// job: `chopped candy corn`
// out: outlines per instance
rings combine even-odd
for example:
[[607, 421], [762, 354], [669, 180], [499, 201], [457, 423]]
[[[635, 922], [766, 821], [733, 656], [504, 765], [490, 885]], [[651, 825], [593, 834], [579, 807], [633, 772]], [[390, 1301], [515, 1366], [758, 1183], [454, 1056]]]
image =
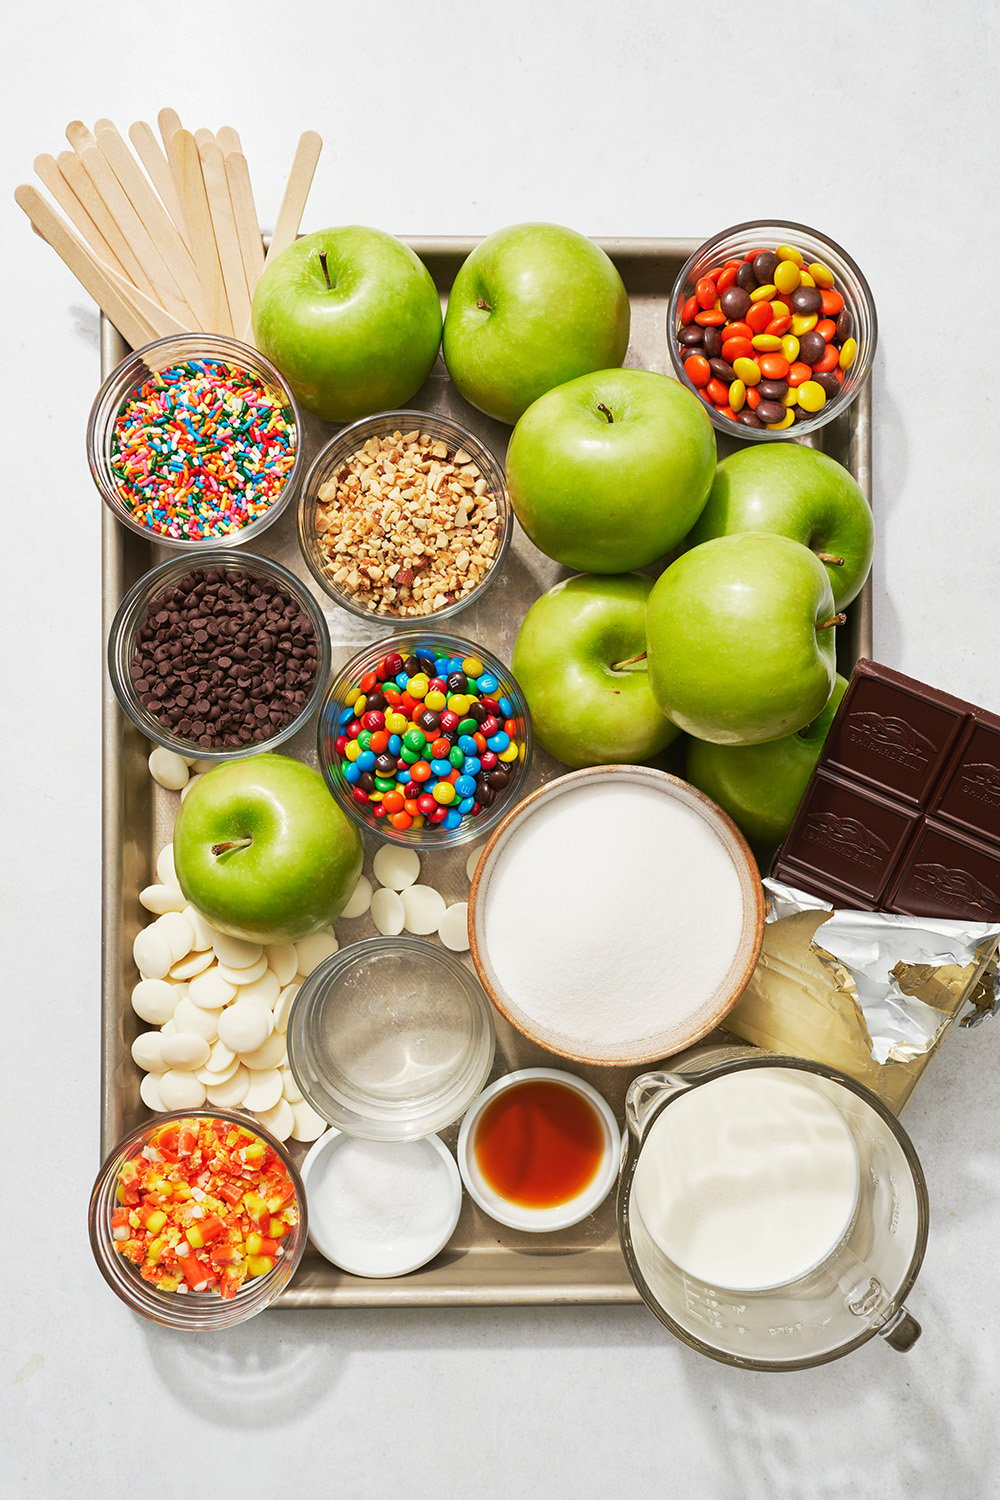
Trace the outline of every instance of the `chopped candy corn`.
[[232, 1299], [247, 1280], [269, 1273], [283, 1254], [282, 1240], [298, 1222], [295, 1188], [280, 1156], [251, 1130], [207, 1115], [169, 1122], [151, 1133], [142, 1151], [124, 1164], [119, 1175], [118, 1206], [112, 1214], [113, 1247], [138, 1267], [141, 1277], [165, 1291], [212, 1292]]

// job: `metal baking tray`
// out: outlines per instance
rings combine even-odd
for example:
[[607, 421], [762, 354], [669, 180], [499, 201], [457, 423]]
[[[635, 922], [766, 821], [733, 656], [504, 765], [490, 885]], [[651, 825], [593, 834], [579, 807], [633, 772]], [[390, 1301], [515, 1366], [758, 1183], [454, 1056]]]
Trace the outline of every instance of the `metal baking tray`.
[[[592, 1218], [563, 1232], [539, 1236], [508, 1230], [484, 1216], [467, 1197], [454, 1239], [437, 1259], [422, 1271], [398, 1279], [366, 1280], [340, 1272], [310, 1248], [278, 1306], [357, 1307], [591, 1303], [636, 1303], [639, 1299], [619, 1252], [612, 1195]], [[140, 1025], [128, 1000], [137, 977], [131, 954], [133, 938], [148, 916], [138, 903], [138, 892], [151, 879], [154, 856], [168, 839], [178, 797], [157, 787], [147, 772], [148, 743], [120, 712], [105, 673], [103, 705], [103, 938], [102, 1150], [106, 1152], [146, 1114], [138, 1093], [140, 1077], [129, 1050]], [[674, 279], [698, 242], [684, 239], [616, 239], [601, 242], [624, 278], [633, 311], [627, 364], [669, 373], [665, 320]], [[481, 601], [447, 624], [450, 631], [478, 642], [508, 661], [520, 620], [530, 603], [564, 574], [517, 530], [503, 572]], [[105, 508], [103, 520], [103, 617], [105, 640], [118, 603], [136, 579], [165, 555], [161, 549], [129, 533]], [[871, 499], [871, 384], [844, 413], [806, 440], [846, 464]], [[474, 429], [502, 459], [510, 430], [473, 409], [453, 390], [440, 359], [411, 406], [447, 412]], [[410, 239], [445, 299], [457, 269], [477, 241], [464, 238]], [[857, 657], [872, 653], [871, 585], [869, 581], [838, 633], [839, 667], [848, 675]], [[362, 645], [390, 633], [386, 621], [370, 626], [325, 600], [335, 668]], [[425, 856], [425, 875], [450, 900], [466, 898], [466, 849]], [[312, 585], [297, 544], [293, 508], [267, 532], [260, 547]], [[551, 1059], [497, 1018], [496, 1075]], [[606, 1095], [619, 1118], [630, 1073], [620, 1070], [580, 1069]], [[102, 378], [125, 356], [126, 346], [110, 323], [102, 319], [101, 356]], [[539, 750], [533, 763], [529, 791], [565, 770]], [[335, 429], [307, 418], [305, 440], [312, 455]], [[283, 749], [316, 764], [312, 727]], [[367, 919], [336, 924], [341, 944], [375, 931]], [[457, 1126], [444, 1135], [453, 1146]]]

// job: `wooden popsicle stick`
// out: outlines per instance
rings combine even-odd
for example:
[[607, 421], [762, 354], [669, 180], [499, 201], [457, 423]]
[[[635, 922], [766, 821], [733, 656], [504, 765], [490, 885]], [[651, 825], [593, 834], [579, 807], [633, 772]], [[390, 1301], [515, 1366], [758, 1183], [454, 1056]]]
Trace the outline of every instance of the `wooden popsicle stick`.
[[134, 305], [84, 243], [55, 211], [39, 191], [29, 184], [22, 184], [15, 191], [15, 200], [29, 218], [35, 228], [55, 251], [89, 294], [96, 301], [131, 347], [138, 348], [151, 341], [154, 332], [136, 310]]
[[322, 139], [315, 131], [307, 131], [301, 136], [297, 147], [265, 262], [266, 266], [296, 238], [322, 146]]
[[172, 309], [176, 316], [187, 321], [190, 328], [202, 328], [204, 319], [204, 299], [193, 264], [175, 226], [115, 127], [97, 131], [97, 143], [154, 244], [175, 288], [178, 307]]
[[223, 154], [214, 136], [201, 143], [200, 150], [203, 176], [215, 234], [216, 244], [228, 302], [231, 327], [242, 332], [250, 318], [250, 300], [244, 270], [241, 249], [230, 195]]
[[248, 291], [251, 300], [264, 265], [264, 250], [246, 157], [241, 153], [235, 152], [225, 156], [225, 166], [239, 237]]
[[[103, 153], [96, 144], [82, 149], [80, 156], [86, 171], [129, 244], [142, 269], [143, 279], [134, 283], [177, 317], [184, 318], [186, 305], [179, 296], [170, 273], [159, 248], [154, 242]], [[194, 317], [189, 308], [186, 316]]]
[[173, 137], [182, 127], [180, 117], [174, 109], [164, 108], [158, 112], [157, 120], [164, 149], [169, 160], [170, 157], [170, 143]]
[[60, 171], [101, 232], [113, 251], [116, 259], [129, 281], [147, 291], [152, 290], [130, 246], [107, 208], [84, 167], [80, 157], [73, 150], [59, 153], [57, 161]]
[[186, 232], [181, 205], [166, 156], [151, 126], [146, 122], [134, 122], [129, 129], [129, 138], [142, 163], [166, 210], [176, 226], [179, 235], [187, 250]]
[[142, 318], [150, 327], [156, 338], [188, 334], [191, 330], [190, 321], [181, 322], [161, 306], [129, 283], [125, 278], [114, 272], [108, 267], [103, 267], [112, 283], [133, 305]]
[[221, 126], [216, 133], [216, 137], [224, 155], [237, 154], [243, 154], [243, 149], [238, 132], [232, 126]]
[[168, 159], [181, 202], [194, 262], [207, 303], [207, 332], [232, 333], [227, 298], [197, 142], [192, 133], [180, 128], [170, 139], [167, 148]]
[[88, 244], [98, 258], [109, 267], [124, 274], [124, 270], [104, 236], [63, 175], [55, 158], [46, 153], [35, 158], [34, 170], [72, 225]]
[[81, 121], [77, 120], [69, 123], [65, 131], [66, 138], [75, 151], [80, 152], [87, 147], [95, 144], [95, 137], [89, 128]]
[[200, 128], [194, 132], [195, 138], [200, 148], [205, 144], [215, 142], [216, 138], [213, 132], [206, 128]]
[[[178, 243], [189, 268], [188, 281], [193, 276], [193, 263], [182, 239], [181, 210], [174, 189], [167, 162], [154, 136], [152, 141], [157, 153], [161, 179], [173, 194], [176, 207], [176, 217], [160, 195], [157, 183], [141, 170], [139, 161], [116, 126], [98, 120], [96, 124], [96, 144], [105, 156], [139, 216], [156, 241], [161, 234], [168, 243], [163, 255], [169, 264]], [[185, 290], [178, 282], [179, 290]]]

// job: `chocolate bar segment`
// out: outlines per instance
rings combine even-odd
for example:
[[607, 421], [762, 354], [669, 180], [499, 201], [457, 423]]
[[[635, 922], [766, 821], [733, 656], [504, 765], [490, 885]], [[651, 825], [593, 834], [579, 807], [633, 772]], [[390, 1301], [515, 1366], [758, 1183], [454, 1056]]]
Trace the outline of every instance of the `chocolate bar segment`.
[[1000, 840], [1000, 722], [991, 715], [974, 723], [947, 769], [933, 798], [932, 809], [935, 817], [956, 825], [976, 837]]
[[822, 774], [811, 787], [807, 806], [797, 825], [798, 835], [794, 850], [787, 855], [780, 878], [802, 889], [803, 879], [792, 876], [792, 863], [805, 877], [834, 882], [844, 895], [856, 898], [854, 904], [866, 906], [878, 900], [895, 870], [900, 854], [910, 840], [920, 819], [915, 811], [900, 807], [865, 787], [855, 785], [832, 774]]
[[888, 897], [889, 909], [914, 915], [987, 921], [995, 920], [1000, 912], [1000, 848], [988, 848], [951, 829], [927, 820], [912, 843]]
[[835, 906], [981, 921], [1000, 920], [1000, 717], [875, 663], [864, 659], [858, 663], [792, 827], [773, 864], [776, 878], [826, 898]]
[[893, 798], [907, 801], [920, 808], [926, 801], [965, 726], [966, 717], [959, 707], [931, 700], [895, 682], [862, 674], [852, 684], [852, 692], [831, 728], [824, 750], [824, 762], [831, 768], [840, 768], [850, 778], [864, 781]]

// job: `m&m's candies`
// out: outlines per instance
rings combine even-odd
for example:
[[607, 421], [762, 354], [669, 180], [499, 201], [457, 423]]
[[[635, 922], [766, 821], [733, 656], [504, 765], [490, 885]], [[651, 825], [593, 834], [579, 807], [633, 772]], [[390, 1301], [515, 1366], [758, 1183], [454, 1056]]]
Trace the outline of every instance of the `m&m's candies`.
[[526, 725], [511, 688], [476, 655], [448, 655], [430, 645], [402, 653], [390, 650], [369, 669], [352, 678], [336, 702], [323, 711], [323, 734], [330, 773], [354, 806], [376, 826], [384, 824], [398, 834], [423, 829], [453, 833], [509, 795], [526, 752]]

